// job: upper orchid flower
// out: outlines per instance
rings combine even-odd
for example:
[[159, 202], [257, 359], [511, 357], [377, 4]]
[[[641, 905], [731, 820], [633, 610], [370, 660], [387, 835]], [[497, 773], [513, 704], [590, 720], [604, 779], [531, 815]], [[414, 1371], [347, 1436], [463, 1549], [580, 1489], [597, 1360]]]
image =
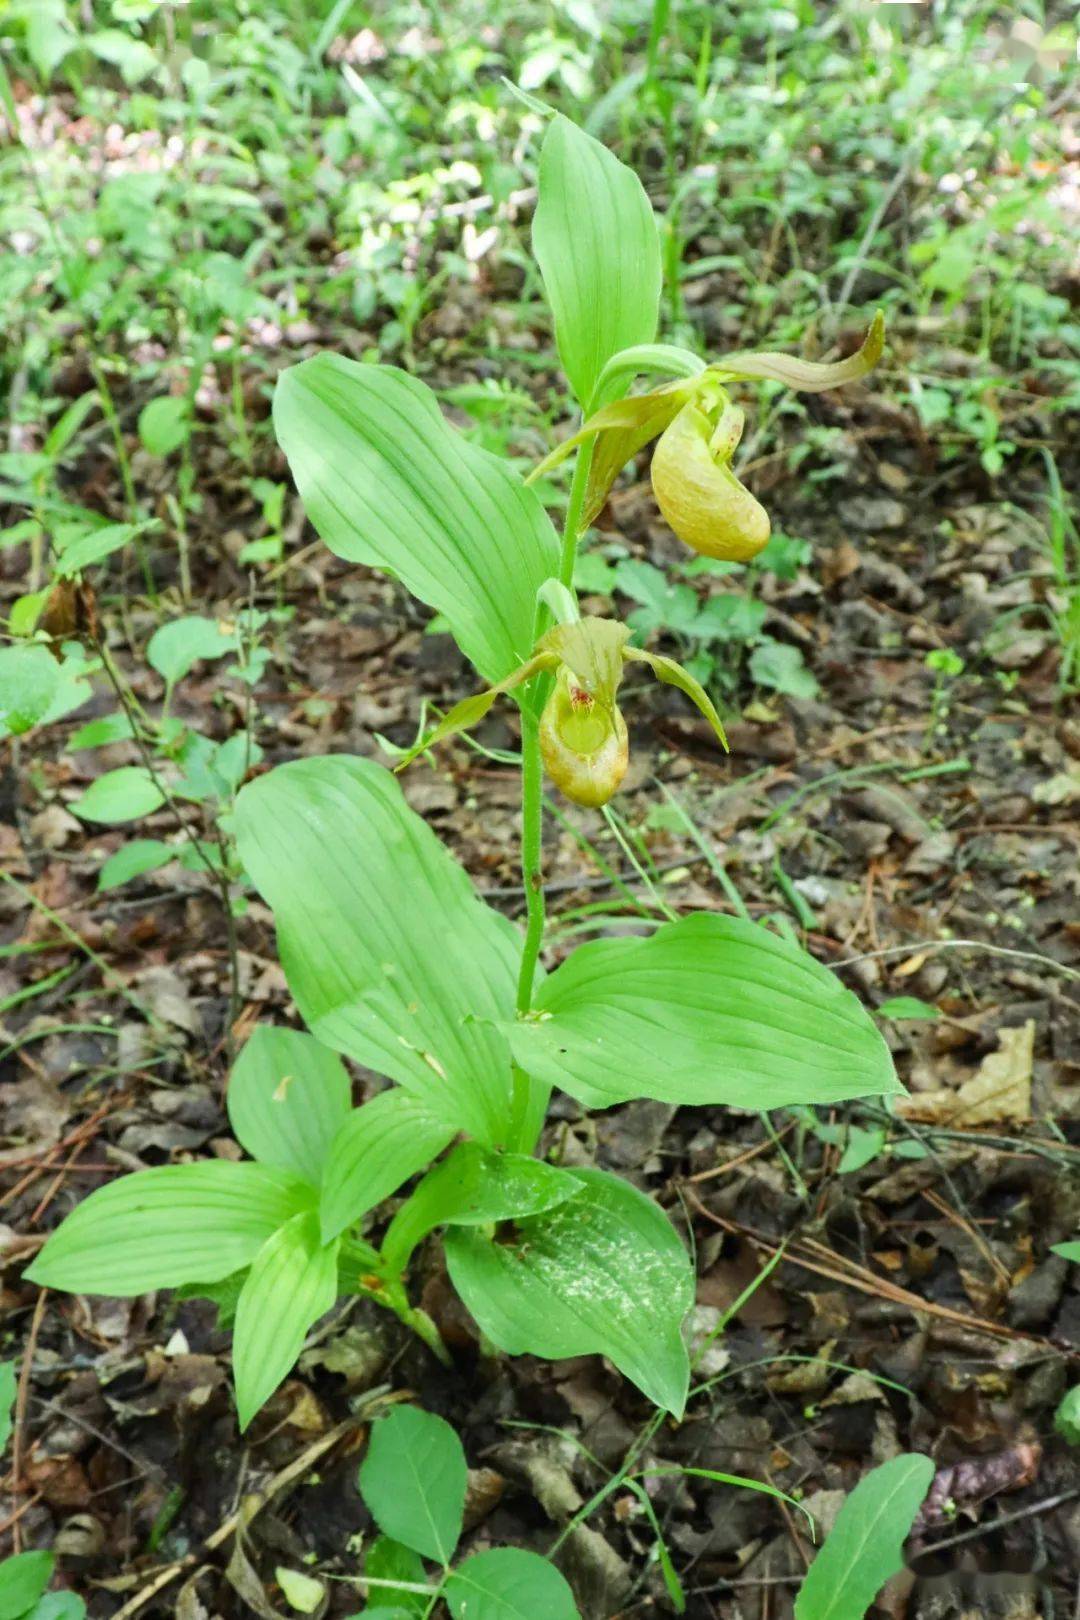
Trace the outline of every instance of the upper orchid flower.
[[580, 525], [586, 528], [601, 510], [619, 470], [645, 445], [659, 436], [652, 467], [653, 488], [661, 511], [675, 533], [696, 552], [730, 561], [746, 561], [762, 549], [769, 537], [769, 517], [762, 506], [739, 481], [730, 465], [742, 431], [743, 413], [732, 405], [724, 384], [745, 379], [771, 379], [803, 392], [821, 392], [862, 378], [878, 363], [884, 345], [884, 320], [878, 312], [859, 351], [844, 360], [823, 365], [780, 353], [736, 353], [707, 367], [686, 351], [651, 345], [616, 358], [615, 371], [656, 369], [676, 356], [681, 369], [694, 372], [642, 394], [619, 399], [601, 407], [529, 474], [530, 482], [557, 465], [580, 443], [595, 441]]
[[479, 723], [498, 696], [545, 672], [555, 674], [555, 684], [540, 718], [540, 749], [549, 776], [568, 798], [594, 809], [607, 802], [620, 784], [628, 766], [627, 728], [615, 700], [626, 661], [645, 662], [660, 680], [676, 686], [689, 696], [711, 724], [723, 746], [728, 747], [720, 717], [700, 683], [675, 660], [629, 645], [630, 629], [616, 621], [587, 616], [573, 623], [556, 625], [538, 640], [533, 656], [512, 675], [455, 705], [433, 731], [400, 760], [398, 770], [432, 745]]

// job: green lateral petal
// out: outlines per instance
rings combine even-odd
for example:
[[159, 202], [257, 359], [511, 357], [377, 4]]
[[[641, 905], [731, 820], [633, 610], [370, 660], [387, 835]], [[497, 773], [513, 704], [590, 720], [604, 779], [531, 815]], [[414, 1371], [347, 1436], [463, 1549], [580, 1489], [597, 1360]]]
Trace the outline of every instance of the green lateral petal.
[[533, 657], [517, 671], [484, 691], [467, 697], [454, 706], [428, 735], [405, 754], [394, 767], [395, 772], [401, 771], [419, 755], [435, 745], [478, 724], [487, 714], [498, 696], [506, 693], [527, 681], [542, 670], [553, 668], [556, 661], [550, 655], [540, 654]]
[[634, 647], [627, 647], [623, 655], [626, 660], [645, 662], [662, 682], [675, 686], [692, 700], [713, 728], [722, 746], [727, 750], [728, 745], [723, 725], [719, 715], [707, 693], [694, 676], [675, 660]]
[[779, 352], [737, 352], [714, 363], [708, 370], [721, 373], [728, 378], [766, 379], [779, 382], [797, 391], [819, 392], [842, 386], [860, 379], [871, 371], [879, 361], [884, 347], [885, 327], [883, 312], [878, 311], [859, 350], [844, 360], [831, 363], [815, 363]]

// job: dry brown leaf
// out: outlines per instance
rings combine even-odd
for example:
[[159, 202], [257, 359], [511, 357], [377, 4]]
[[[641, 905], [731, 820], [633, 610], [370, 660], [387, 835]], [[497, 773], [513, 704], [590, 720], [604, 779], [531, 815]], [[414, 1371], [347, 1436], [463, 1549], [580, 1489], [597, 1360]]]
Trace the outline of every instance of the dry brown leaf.
[[955, 1090], [943, 1089], [916, 1094], [898, 1102], [896, 1111], [906, 1117], [928, 1123], [964, 1128], [988, 1124], [1025, 1122], [1031, 1119], [1031, 1093], [1035, 1022], [1029, 1019], [1023, 1025], [999, 1030], [999, 1049], [986, 1057], [975, 1074]]

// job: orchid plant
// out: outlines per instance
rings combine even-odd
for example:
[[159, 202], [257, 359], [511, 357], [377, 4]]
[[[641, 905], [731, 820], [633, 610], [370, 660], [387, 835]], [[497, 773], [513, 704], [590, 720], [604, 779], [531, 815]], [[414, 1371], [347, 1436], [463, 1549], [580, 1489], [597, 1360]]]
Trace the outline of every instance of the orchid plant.
[[[656, 220], [637, 176], [565, 117], [552, 118], [543, 140], [533, 241], [573, 402], [583, 417], [529, 479], [457, 434], [422, 381], [398, 369], [323, 353], [283, 372], [275, 389], [274, 424], [311, 522], [337, 556], [387, 572], [442, 617], [483, 683], [397, 764], [398, 771], [480, 719], [500, 696], [515, 707], [520, 728], [524, 932], [487, 904], [429, 826], [406, 804], [393, 769], [347, 754], [282, 763], [240, 788], [232, 828], [245, 874], [274, 913], [281, 961], [306, 1032], [263, 1024], [250, 1035], [232, 1072], [226, 1103], [245, 1159], [170, 1165], [118, 1178], [74, 1208], [28, 1272], [43, 1287], [121, 1295], [183, 1285], [231, 1304], [239, 1420], [245, 1426], [289, 1372], [313, 1323], [343, 1294], [361, 1294], [390, 1308], [446, 1360], [440, 1331], [409, 1294], [410, 1263], [419, 1245], [439, 1231], [450, 1277], [490, 1348], [551, 1358], [602, 1353], [658, 1407], [682, 1414], [690, 1368], [683, 1323], [694, 1297], [694, 1270], [680, 1234], [657, 1203], [619, 1176], [550, 1162], [537, 1154], [552, 1088], [600, 1110], [637, 1098], [758, 1110], [891, 1094], [899, 1089], [885, 1043], [856, 997], [810, 955], [766, 928], [709, 910], [681, 916], [640, 937], [596, 938], [556, 965], [544, 963], [542, 776], [583, 807], [604, 805], [627, 768], [628, 732], [616, 700], [625, 664], [642, 663], [699, 707], [723, 743], [722, 721], [701, 685], [676, 661], [632, 644], [626, 625], [579, 614], [571, 585], [579, 541], [624, 465], [654, 438], [653, 484], [661, 512], [686, 546], [711, 557], [746, 560], [767, 542], [769, 517], [731, 466], [744, 419], [731, 389], [763, 378], [801, 390], [831, 389], [865, 375], [882, 351], [880, 319], [852, 357], [823, 365], [777, 353], [731, 355], [712, 363], [655, 339], [662, 274]], [[535, 475], [576, 457], [560, 541], [534, 486]], [[391, 1082], [355, 1107], [345, 1057]], [[639, 377], [659, 379], [649, 392], [628, 392]], [[378, 1212], [397, 1195], [388, 1226]]]

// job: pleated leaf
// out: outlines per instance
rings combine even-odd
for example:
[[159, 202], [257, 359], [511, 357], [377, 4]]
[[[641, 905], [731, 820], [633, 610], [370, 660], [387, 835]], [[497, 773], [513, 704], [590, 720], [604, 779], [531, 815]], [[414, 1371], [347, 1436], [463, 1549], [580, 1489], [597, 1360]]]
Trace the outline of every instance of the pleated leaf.
[[311, 1210], [295, 1216], [261, 1246], [241, 1291], [234, 1325], [233, 1360], [239, 1420], [242, 1431], [295, 1364], [310, 1326], [333, 1306], [337, 1291], [337, 1243], [322, 1244], [317, 1213]]
[[436, 1116], [408, 1092], [397, 1086], [378, 1095], [351, 1112], [331, 1144], [323, 1175], [320, 1206], [324, 1239], [332, 1238], [399, 1189], [404, 1182], [427, 1166], [455, 1135], [455, 1126]]
[[530, 1353], [554, 1360], [591, 1353], [604, 1354], [657, 1405], [681, 1417], [687, 1395], [689, 1364], [680, 1326], [693, 1301], [694, 1281], [689, 1258], [675, 1230], [657, 1205], [627, 1182], [596, 1170], [566, 1172], [583, 1184], [580, 1196], [544, 1213], [515, 1222], [513, 1238], [497, 1242], [475, 1227], [449, 1227], [443, 1241], [452, 1282], [487, 1338], [508, 1354]]
[[701, 913], [665, 925], [648, 938], [600, 940], [578, 948], [538, 991], [538, 1015], [510, 1029], [512, 1049], [521, 1066], [592, 1107], [606, 1107], [641, 1096], [682, 1104], [718, 1104], [756, 1110], [799, 1104], [826, 1104], [852, 1098], [902, 1092], [886, 1044], [866, 1010], [833, 974], [806, 953], [760, 926], [734, 918]]
[[351, 1113], [351, 1084], [339, 1056], [304, 1032], [264, 1025], [254, 1029], [234, 1066], [228, 1085], [227, 1106], [232, 1129], [243, 1147], [256, 1160], [294, 1172], [313, 1185], [319, 1184], [329, 1146]]
[[582, 409], [589, 409], [598, 378], [609, 360], [622, 349], [650, 342], [655, 335], [662, 278], [659, 241], [652, 209], [636, 174], [563, 115], [551, 121], [541, 148], [538, 204], [533, 223], [532, 242], [554, 318], [556, 339], [562, 365]]
[[520, 936], [514, 926], [479, 900], [467, 875], [422, 820], [409, 808], [392, 773], [368, 760], [332, 755], [285, 764], [240, 790], [234, 821], [241, 859], [255, 886], [274, 911], [281, 960], [298, 1008], [311, 1031], [325, 1044], [400, 1082], [433, 1116], [495, 1147], [503, 1141], [513, 1096], [506, 1034], [482, 1020], [506, 1020], [514, 1005]]
[[425, 385], [396, 368], [362, 364], [325, 352], [282, 373], [274, 397], [274, 426], [313, 525], [331, 550], [344, 559], [390, 570], [414, 595], [443, 614], [462, 649], [489, 682], [504, 678], [529, 656], [537, 590], [559, 565], [554, 530], [537, 497], [505, 462], [463, 439], [444, 419], [433, 394]]
[[251, 1263], [269, 1236], [311, 1201], [311, 1192], [298, 1178], [284, 1171], [257, 1164], [210, 1160], [189, 1165], [160, 1167], [125, 1176], [101, 1188], [80, 1203], [48, 1240], [27, 1275], [41, 1286], [79, 1293], [125, 1297], [193, 1282], [216, 1282]]

